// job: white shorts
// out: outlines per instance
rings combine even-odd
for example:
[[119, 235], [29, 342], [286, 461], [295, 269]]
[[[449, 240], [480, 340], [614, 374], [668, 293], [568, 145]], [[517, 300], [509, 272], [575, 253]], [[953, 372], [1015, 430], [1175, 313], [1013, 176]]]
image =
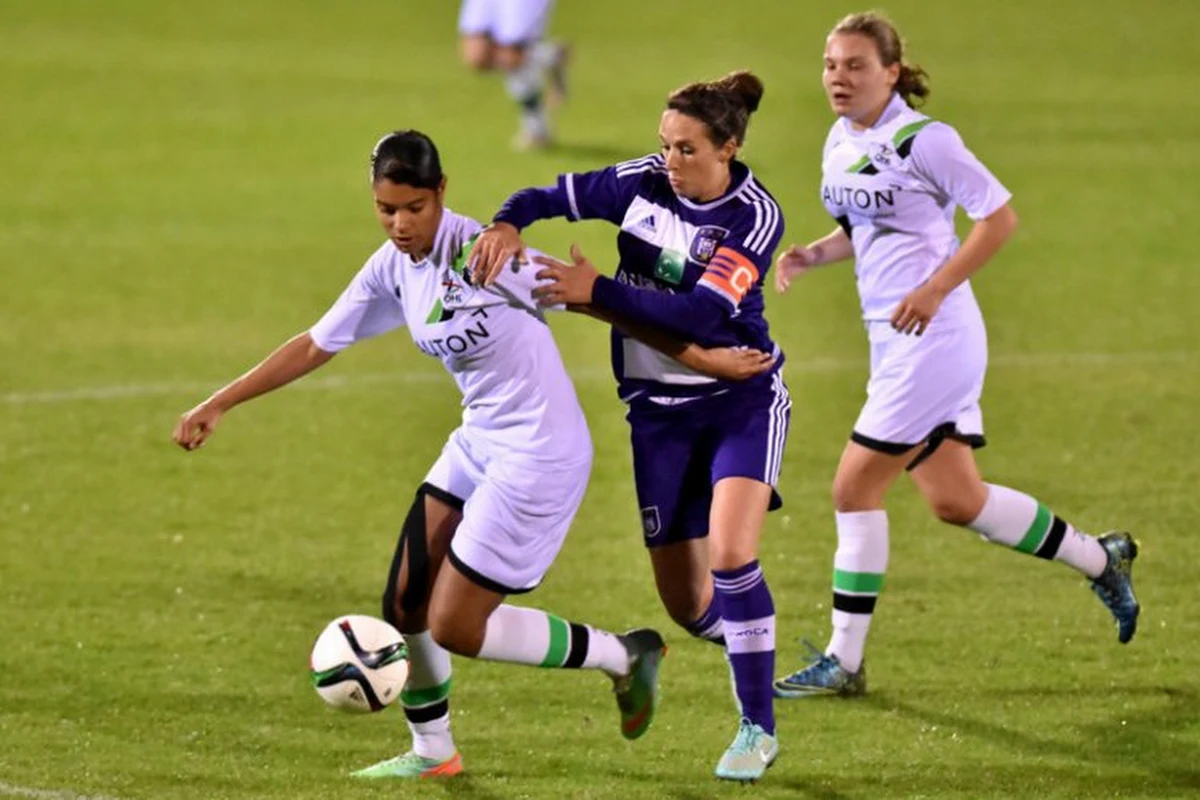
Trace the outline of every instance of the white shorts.
[[503, 46], [515, 46], [531, 43], [541, 39], [549, 16], [552, 0], [464, 0], [461, 7], [459, 21], [459, 33], [464, 36], [477, 35], [487, 35], [497, 44]]
[[959, 439], [977, 447], [984, 445], [982, 413], [979, 405], [987, 366], [987, 335], [980, 320], [964, 327], [927, 333], [921, 336], [900, 334], [884, 322], [869, 322], [871, 371], [867, 389], [868, 398], [854, 426], [852, 441], [879, 451], [900, 454], [935, 437]]
[[478, 585], [507, 595], [530, 591], [538, 586], [556, 558], [585, 493], [590, 474], [591, 457], [574, 464], [545, 464], [508, 453], [491, 455], [486, 446], [474, 441], [461, 427], [453, 432], [424, 481], [464, 501], [463, 518], [451, 542], [449, 557], [456, 567]]

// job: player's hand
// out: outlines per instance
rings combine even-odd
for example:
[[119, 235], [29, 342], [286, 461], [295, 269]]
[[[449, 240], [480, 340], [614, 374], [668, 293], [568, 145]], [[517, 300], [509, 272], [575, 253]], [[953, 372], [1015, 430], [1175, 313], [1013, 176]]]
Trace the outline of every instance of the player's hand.
[[184, 449], [190, 451], [197, 449], [202, 446], [214, 431], [224, 413], [221, 409], [211, 405], [206, 401], [182, 415], [175, 425], [171, 438]]
[[599, 275], [595, 267], [583, 254], [578, 244], [572, 244], [570, 251], [573, 264], [569, 265], [556, 259], [546, 256], [538, 256], [533, 260], [544, 267], [534, 276], [538, 281], [545, 280], [550, 282], [535, 289], [531, 295], [543, 306], [562, 305], [579, 305], [591, 303], [594, 285]]
[[769, 353], [749, 348], [737, 347], [703, 348], [702, 365], [697, 370], [707, 375], [721, 380], [738, 381], [749, 379], [770, 370], [776, 363], [777, 357]]
[[500, 222], [488, 226], [478, 237], [472, 249], [469, 265], [472, 281], [476, 286], [487, 286], [492, 284], [505, 266], [515, 258], [522, 263], [526, 261], [525, 246], [516, 227], [508, 223]]
[[792, 280], [805, 274], [818, 265], [819, 261], [819, 253], [814, 249], [797, 245], [793, 245], [779, 256], [776, 262], [775, 281], [775, 288], [780, 293], [785, 293], [788, 289]]
[[945, 292], [929, 283], [923, 283], [904, 297], [891, 316], [891, 324], [894, 329], [905, 334], [921, 335], [925, 332], [945, 297]]

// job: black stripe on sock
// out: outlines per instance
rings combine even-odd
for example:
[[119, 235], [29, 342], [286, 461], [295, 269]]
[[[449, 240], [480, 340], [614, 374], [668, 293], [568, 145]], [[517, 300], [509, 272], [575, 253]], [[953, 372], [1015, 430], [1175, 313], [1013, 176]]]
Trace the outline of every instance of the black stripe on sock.
[[857, 614], [872, 614], [876, 605], [877, 595], [850, 595], [833, 592], [833, 609], [840, 611]]
[[578, 668], [582, 666], [588, 651], [590, 634], [586, 626], [571, 622], [569, 623], [570, 631], [570, 645], [567, 657], [563, 664], [563, 668]]
[[1060, 547], [1066, 532], [1066, 524], [1062, 519], [1055, 515], [1049, 532], [1041, 545], [1034, 554], [1037, 557], [1049, 560], [1054, 558]]
[[448, 715], [448, 698], [431, 705], [417, 708], [404, 708], [405, 715], [409, 722], [414, 723], [421, 723], [433, 721], [442, 717]]

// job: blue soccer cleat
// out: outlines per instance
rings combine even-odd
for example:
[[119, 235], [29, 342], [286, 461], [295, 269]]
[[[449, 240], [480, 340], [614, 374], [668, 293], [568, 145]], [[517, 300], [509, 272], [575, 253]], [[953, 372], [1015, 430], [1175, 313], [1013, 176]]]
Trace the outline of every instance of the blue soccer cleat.
[[773, 682], [774, 694], [776, 698], [791, 699], [824, 695], [832, 695], [846, 697], [862, 695], [866, 693], [866, 682], [865, 663], [855, 672], [851, 673], [843, 667], [836, 656], [823, 653], [805, 639], [803, 643], [810, 652], [811, 661], [805, 668]]
[[1108, 555], [1108, 563], [1103, 573], [1091, 582], [1091, 588], [1109, 610], [1117, 623], [1119, 642], [1128, 643], [1134, 636], [1140, 611], [1140, 605], [1134, 593], [1131, 574], [1132, 564], [1138, 553], [1138, 546], [1128, 532], [1111, 532], [1098, 538]]

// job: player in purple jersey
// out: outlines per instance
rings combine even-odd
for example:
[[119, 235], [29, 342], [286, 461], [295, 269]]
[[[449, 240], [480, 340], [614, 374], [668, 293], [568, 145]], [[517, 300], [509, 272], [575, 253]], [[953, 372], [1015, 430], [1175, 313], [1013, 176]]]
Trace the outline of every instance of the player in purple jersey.
[[775, 490], [788, 427], [790, 400], [780, 370], [782, 358], [763, 317], [762, 283], [783, 230], [783, 217], [774, 199], [738, 158], [749, 119], [764, 93], [760, 79], [743, 71], [716, 81], [690, 84], [670, 94], [659, 125], [662, 152], [587, 173], [562, 175], [553, 187], [523, 189], [509, 198], [476, 245], [476, 274], [488, 281], [523, 251], [519, 231], [541, 218], [604, 219], [618, 226], [619, 261], [614, 278], [602, 277], [576, 247], [572, 249], [573, 266], [545, 258], [541, 277], [553, 280], [539, 295], [545, 304], [565, 303], [605, 320], [623, 319], [654, 326], [700, 345], [750, 348], [772, 356], [768, 369], [744, 382], [717, 381], [694, 372], [613, 329], [611, 354], [621, 397], [629, 406], [635, 480], [645, 536], [660, 596], [670, 616], [693, 635], [723, 644], [730, 663], [742, 716], [736, 736], [716, 767], [718, 778], [758, 780], [777, 756], [770, 669], [775, 659], [774, 604], [756, 554], [766, 512], [782, 504]]

